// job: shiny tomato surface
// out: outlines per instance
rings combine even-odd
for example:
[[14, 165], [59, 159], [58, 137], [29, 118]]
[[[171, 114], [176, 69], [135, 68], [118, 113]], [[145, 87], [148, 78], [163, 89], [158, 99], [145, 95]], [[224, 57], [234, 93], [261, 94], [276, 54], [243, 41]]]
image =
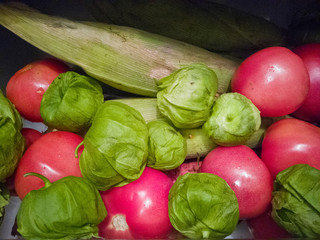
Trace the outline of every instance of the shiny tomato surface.
[[42, 118], [40, 114], [40, 106], [42, 98], [44, 93], [55, 78], [61, 73], [65, 72], [69, 70], [69, 68], [66, 64], [59, 60], [53, 59], [43, 59], [31, 63], [27, 65], [15, 73], [10, 79], [7, 84], [6, 89], [6, 95], [11, 102], [12, 102], [23, 117], [28, 120], [34, 122], [42, 122]]
[[275, 117], [287, 115], [297, 110], [306, 98], [310, 87], [310, 82], [307, 69], [300, 57], [287, 48], [283, 47], [270, 47], [261, 50], [253, 54], [244, 60], [237, 69], [233, 77], [231, 84], [232, 91], [242, 94], [251, 100], [261, 112], [261, 116], [268, 117]]
[[288, 118], [280, 120], [272, 124], [267, 130], [264, 138], [262, 142], [261, 154], [261, 158], [269, 169], [273, 179], [281, 171], [295, 164], [307, 164], [320, 170], [320, 128], [310, 123], [301, 120]]
[[320, 43], [311, 43], [296, 47], [293, 51], [300, 56], [306, 66], [307, 67], [310, 79], [310, 89], [307, 97], [302, 106], [298, 110], [293, 113], [294, 116], [303, 120], [311, 122], [320, 122]]
[[37, 177], [33, 176], [24, 177], [24, 174], [31, 172], [35, 172], [43, 175], [52, 182], [66, 176], [75, 176], [82, 177], [79, 165], [79, 157], [84, 147], [80, 147], [78, 158], [75, 157], [75, 149], [83, 140], [83, 138], [76, 134], [70, 132], [60, 131], [56, 131], [54, 132], [50, 132], [45, 134], [35, 141], [25, 152], [20, 161], [16, 170], [14, 182], [16, 194], [22, 199], [30, 190], [38, 189], [44, 186], [43, 181]]
[[271, 215], [272, 206], [270, 206], [264, 213], [254, 218], [250, 219], [247, 220], [247, 225], [248, 223], [249, 230], [255, 239], [289, 239], [293, 237], [293, 236], [280, 226], [274, 221]]
[[21, 132], [24, 137], [26, 141], [26, 148], [27, 148], [34, 142], [43, 135], [42, 133], [35, 129], [31, 128], [23, 128], [22, 127]]
[[106, 191], [102, 191], [101, 195], [106, 207], [108, 214], [107, 218], [99, 225], [99, 235], [104, 238], [109, 239], [122, 239], [135, 238], [133, 239], [146, 238], [150, 239], [159, 238], [167, 238], [173, 229], [168, 216], [168, 199], [169, 191], [173, 183], [171, 179], [161, 171], [147, 167], [146, 167], [140, 178], [122, 187], [114, 187]]
[[211, 151], [205, 158], [202, 163], [200, 171], [214, 174], [224, 179], [229, 185], [235, 193], [239, 204], [239, 215], [240, 219], [249, 219], [257, 216], [263, 213], [271, 202], [273, 186], [273, 182], [269, 171], [262, 160], [259, 157], [251, 148], [240, 144], [239, 146], [225, 147], [220, 146]]

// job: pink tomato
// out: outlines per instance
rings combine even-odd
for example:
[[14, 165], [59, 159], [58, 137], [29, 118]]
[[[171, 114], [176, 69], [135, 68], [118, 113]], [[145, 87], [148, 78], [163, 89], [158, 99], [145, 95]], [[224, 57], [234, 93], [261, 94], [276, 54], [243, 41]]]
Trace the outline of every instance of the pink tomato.
[[204, 159], [201, 166], [201, 172], [205, 172], [214, 174], [224, 179], [235, 193], [237, 197], [239, 205], [239, 215], [240, 219], [247, 219], [255, 217], [263, 213], [271, 202], [273, 186], [273, 181], [269, 171], [264, 163], [252, 149], [244, 145], [237, 145], [239, 146], [225, 147], [220, 146], [211, 151]]
[[79, 165], [79, 157], [84, 147], [80, 147], [78, 158], [75, 157], [75, 149], [83, 140], [83, 138], [76, 134], [70, 132], [60, 131], [46, 133], [36, 141], [26, 150], [19, 163], [15, 173], [14, 186], [15, 184], [15, 191], [22, 200], [26, 194], [32, 190], [38, 189], [44, 186], [44, 182], [40, 178], [33, 176], [24, 177], [24, 174], [31, 172], [35, 172], [45, 176], [47, 178], [52, 182], [66, 176], [75, 176], [82, 177]]
[[289, 239], [293, 236], [289, 233], [283, 228], [276, 223], [273, 219], [271, 215], [271, 211], [272, 209], [271, 204], [266, 211], [262, 214], [254, 218], [250, 219], [247, 220], [247, 225], [248, 223], [249, 230], [255, 239]]
[[185, 162], [175, 169], [165, 171], [166, 175], [168, 175], [171, 179], [174, 182], [172, 183], [176, 182], [177, 178], [180, 176], [182, 176], [187, 173], [196, 173], [200, 172], [200, 168], [202, 163], [201, 161], [188, 161], [190, 162]]
[[168, 199], [169, 191], [173, 183], [170, 178], [161, 171], [146, 167], [140, 178], [122, 187], [114, 187], [106, 191], [102, 191], [101, 195], [106, 207], [108, 214], [107, 218], [99, 225], [99, 235], [104, 238], [120, 239], [136, 238], [147, 238], [151, 239], [156, 238], [167, 238], [173, 229], [168, 216]]
[[44, 93], [55, 78], [61, 73], [65, 72], [69, 70], [69, 68], [66, 64], [59, 60], [53, 59], [43, 59], [31, 63], [27, 65], [15, 73], [10, 79], [7, 84], [6, 89], [6, 95], [10, 101], [14, 104], [16, 108], [24, 118], [30, 121], [35, 122], [43, 122], [42, 118], [40, 114], [40, 108], [42, 97]]
[[297, 110], [306, 98], [310, 87], [310, 82], [307, 69], [300, 57], [285, 47], [270, 47], [261, 50], [253, 54], [244, 60], [237, 69], [233, 77], [231, 84], [232, 91], [242, 94], [251, 100], [261, 112], [261, 116], [268, 117], [275, 117], [287, 115]]
[[32, 128], [22, 128], [21, 132], [24, 137], [26, 141], [26, 149], [34, 142], [43, 135], [42, 133]]
[[309, 75], [310, 79], [310, 89], [307, 97], [302, 106], [298, 110], [293, 113], [294, 116], [303, 120], [311, 122], [320, 122], [320, 43], [311, 43], [296, 47], [293, 51], [302, 59], [308, 70]]
[[261, 158], [265, 163], [274, 179], [279, 172], [295, 164], [307, 164], [320, 170], [320, 128], [310, 123], [300, 120], [292, 118], [280, 120], [272, 124], [267, 130], [264, 138], [262, 142], [261, 153]]

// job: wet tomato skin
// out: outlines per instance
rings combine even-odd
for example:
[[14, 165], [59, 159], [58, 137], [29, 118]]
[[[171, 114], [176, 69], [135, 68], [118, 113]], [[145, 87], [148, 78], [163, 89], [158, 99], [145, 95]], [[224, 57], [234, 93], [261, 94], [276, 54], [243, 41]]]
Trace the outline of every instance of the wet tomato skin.
[[82, 176], [79, 165], [79, 158], [83, 150], [83, 145], [78, 152], [78, 158], [75, 157], [75, 148], [83, 141], [82, 137], [74, 133], [62, 131], [53, 131], [45, 134], [39, 138], [27, 148], [19, 163], [15, 173], [14, 184], [15, 190], [20, 199], [24, 198], [26, 194], [32, 190], [38, 189], [44, 186], [43, 181], [37, 177], [33, 176], [24, 177], [24, 174], [31, 172], [35, 172], [45, 176], [47, 178], [52, 182], [66, 176], [76, 176], [80, 177]]
[[22, 127], [21, 132], [24, 137], [26, 141], [26, 149], [34, 142], [43, 135], [41, 132], [35, 129], [31, 128], [23, 128]]
[[293, 236], [275, 222], [271, 215], [272, 207], [270, 204], [270, 207], [262, 214], [254, 218], [250, 219], [247, 220], [247, 222], [249, 230], [255, 239], [281, 239], [279, 238], [286, 239], [291, 239]]
[[242, 94], [251, 100], [257, 107], [263, 117], [277, 117], [289, 114], [297, 110], [306, 98], [310, 87], [310, 82], [307, 69], [300, 57], [287, 48], [283, 47], [270, 47], [261, 50], [251, 55], [242, 62], [237, 69], [231, 81], [231, 91]]
[[44, 93], [55, 78], [61, 73], [68, 71], [69, 67], [63, 62], [59, 60], [55, 59], [49, 59], [49, 58], [32, 62], [28, 64], [16, 72], [9, 80], [6, 87], [6, 95], [10, 101], [14, 104], [16, 108], [23, 117], [28, 120], [34, 122], [43, 122], [42, 118], [40, 114], [40, 106], [42, 98]]
[[257, 216], [263, 213], [271, 202], [273, 186], [273, 183], [270, 172], [258, 155], [250, 148], [244, 145], [238, 145], [240, 146], [226, 147], [220, 146], [212, 150], [204, 159], [201, 166], [200, 171], [214, 174], [224, 179], [235, 193], [239, 203], [239, 215], [240, 219], [249, 219]]
[[309, 44], [302, 45], [293, 49], [293, 53], [294, 52], [299, 56], [300, 56], [304, 63], [307, 68], [309, 74], [310, 80], [310, 89], [306, 99], [303, 104], [298, 110], [293, 113], [293, 116], [303, 120], [316, 123], [320, 121], [320, 110], [319, 112], [320, 106], [320, 43], [311, 43]]
[[162, 238], [167, 238], [173, 229], [168, 214], [168, 197], [170, 189], [173, 184], [172, 180], [165, 174], [159, 170], [146, 167], [140, 178], [128, 184], [121, 187], [114, 187], [106, 191], [102, 191], [101, 195], [106, 207], [108, 214], [107, 218], [99, 225], [99, 235], [107, 239], [111, 238], [116, 239], [123, 238], [129, 239], [149, 238], [147, 239]]
[[289, 118], [280, 120], [272, 124], [267, 130], [264, 138], [262, 142], [261, 153], [261, 158], [265, 163], [274, 179], [279, 172], [295, 164], [307, 164], [320, 170], [320, 128], [312, 124], [305, 121], [293, 118]]

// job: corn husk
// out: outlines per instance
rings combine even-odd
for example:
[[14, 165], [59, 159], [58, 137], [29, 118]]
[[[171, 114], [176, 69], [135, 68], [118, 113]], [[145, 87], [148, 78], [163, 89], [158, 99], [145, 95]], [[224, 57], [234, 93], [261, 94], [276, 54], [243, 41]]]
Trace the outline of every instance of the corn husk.
[[256, 16], [247, 12], [208, 0], [116, 0], [88, 0], [87, 4], [93, 17], [99, 21], [137, 28], [159, 34], [182, 41], [207, 49], [211, 51], [228, 53], [235, 55], [243, 55], [247, 52], [251, 52], [267, 47], [285, 44], [286, 32], [278, 26], [262, 17]]
[[191, 63], [203, 63], [212, 68], [217, 74], [219, 82], [218, 93], [222, 93], [228, 91], [232, 76], [239, 63], [236, 61], [183, 42], [147, 32], [132, 28], [95, 22], [85, 22], [75, 21], [60, 17], [47, 15], [19, 3], [1, 3], [0, 8], [0, 24], [34, 46], [53, 56], [82, 68], [86, 74], [115, 88], [124, 91], [145, 96], [156, 97], [157, 89], [156, 81], [168, 75], [173, 71]]

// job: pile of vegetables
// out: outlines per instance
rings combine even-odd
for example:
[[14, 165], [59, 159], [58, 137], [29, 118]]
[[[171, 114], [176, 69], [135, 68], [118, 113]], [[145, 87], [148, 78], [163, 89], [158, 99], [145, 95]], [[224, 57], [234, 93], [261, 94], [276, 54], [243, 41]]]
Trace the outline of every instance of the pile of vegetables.
[[[313, 42], [290, 45], [286, 40], [287, 32], [264, 19], [208, 1], [97, 1], [90, 1], [88, 7], [99, 22], [80, 22], [42, 13], [23, 4], [13, 2], [0, 4], [0, 24], [31, 44], [50, 55], [51, 58], [35, 60], [16, 72], [7, 83], [5, 95], [0, 91], [0, 121], [1, 155], [0, 178], [4, 187], [0, 189], [0, 220], [9, 201], [7, 185], [11, 187], [11, 195], [16, 195], [22, 200], [16, 219], [18, 233], [26, 239], [150, 238], [224, 238], [233, 233], [239, 222], [246, 220], [254, 237], [300, 237], [316, 238], [320, 236], [320, 96], [320, 43]], [[23, 127], [23, 119], [33, 122], [41, 122], [47, 126], [46, 133]], [[110, 98], [103, 85], [108, 85], [129, 95]], [[148, 14], [157, 15], [174, 29], [158, 27], [164, 22], [153, 21]], [[266, 236], [258, 232], [270, 228]], [[166, 11], [174, 19], [167, 18]]]

